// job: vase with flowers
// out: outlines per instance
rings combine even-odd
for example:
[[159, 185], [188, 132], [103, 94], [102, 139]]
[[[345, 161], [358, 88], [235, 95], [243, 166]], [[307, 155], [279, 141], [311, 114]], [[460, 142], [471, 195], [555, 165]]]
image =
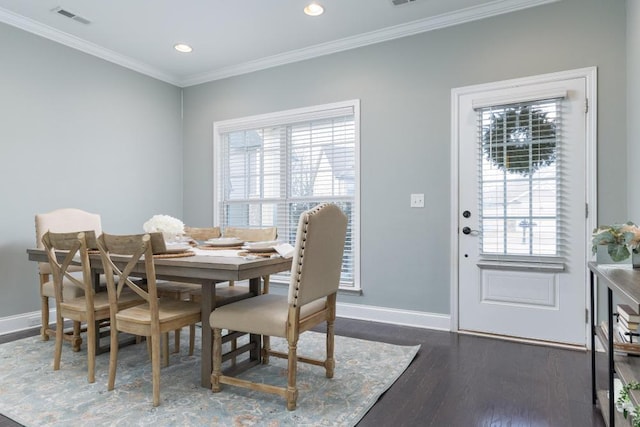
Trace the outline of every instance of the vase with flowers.
[[625, 260], [631, 257], [633, 268], [640, 268], [640, 228], [634, 222], [629, 222], [622, 224], [603, 225], [594, 229], [592, 237], [592, 251], [595, 255], [598, 246], [603, 245], [607, 245], [607, 252], [613, 261], [618, 262]]
[[143, 224], [143, 230], [147, 233], [158, 232], [162, 232], [165, 240], [170, 243], [178, 241], [184, 234], [184, 223], [178, 219], [168, 215], [155, 215]]

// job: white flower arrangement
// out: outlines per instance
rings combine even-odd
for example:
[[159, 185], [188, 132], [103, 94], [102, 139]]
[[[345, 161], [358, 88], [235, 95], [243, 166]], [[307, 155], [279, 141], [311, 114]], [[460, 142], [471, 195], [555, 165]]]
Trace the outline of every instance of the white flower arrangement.
[[155, 215], [143, 224], [143, 229], [146, 233], [161, 232], [165, 235], [165, 239], [170, 236], [178, 236], [184, 234], [184, 223], [179, 219], [166, 215]]

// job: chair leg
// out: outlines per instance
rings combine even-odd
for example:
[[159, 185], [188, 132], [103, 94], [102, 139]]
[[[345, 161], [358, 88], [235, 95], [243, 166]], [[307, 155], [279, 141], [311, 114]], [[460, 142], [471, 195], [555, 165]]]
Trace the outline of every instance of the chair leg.
[[181, 329], [176, 329], [174, 332], [175, 335], [174, 340], [174, 353], [179, 353], [180, 351], [180, 341]]
[[87, 321], [87, 346], [88, 368], [88, 383], [95, 383], [95, 367], [97, 336], [99, 329], [94, 319], [90, 317]]
[[189, 356], [193, 356], [194, 352], [195, 342], [195, 332], [196, 334], [195, 328], [195, 324], [191, 324], [189, 327]]
[[[152, 377], [153, 399], [153, 407], [159, 406], [160, 402], [160, 352], [160, 336], [156, 335], [151, 335], [152, 361]], [[165, 343], [168, 336], [168, 332], [165, 337]]]
[[325, 369], [327, 378], [333, 378], [334, 374], [335, 365], [334, 352], [334, 320], [328, 320], [327, 323], [326, 348], [326, 352]]
[[79, 352], [81, 347], [82, 340], [81, 335], [81, 323], [78, 321], [74, 321], [73, 324], [73, 334], [71, 340], [72, 346], [72, 350], [75, 352]]
[[60, 368], [61, 355], [63, 340], [63, 333], [64, 335], [63, 326], [63, 319], [60, 314], [57, 309], [56, 318], [55, 345], [54, 352], [54, 363], [53, 370], [59, 370]]
[[212, 392], [216, 393], [221, 390], [219, 379], [221, 374], [222, 346], [222, 337], [220, 328], [213, 328], [213, 339], [212, 358], [213, 366], [211, 378]]
[[290, 341], [288, 348], [288, 380], [286, 392], [287, 408], [290, 411], [295, 410], [298, 392], [296, 385], [297, 367], [297, 341]]
[[[161, 338], [162, 345], [162, 349], [161, 353], [162, 357], [162, 367], [166, 367], [169, 366], [169, 334], [170, 333], [166, 332], [162, 334], [162, 340]], [[152, 346], [152, 363], [153, 361], [153, 344]]]
[[[237, 351], [237, 339], [234, 338], [231, 342], [230, 347], [231, 347], [231, 351], [234, 352], [236, 349]], [[231, 366], [234, 366], [235, 368], [237, 361], [237, 359], [235, 355], [234, 354], [231, 358]], [[229, 333], [231, 333], [234, 331], [229, 330]]]
[[110, 391], [114, 389], [116, 373], [117, 362], [118, 348], [118, 332], [114, 323], [111, 323], [110, 330], [110, 348], [109, 367], [108, 390]]
[[41, 296], [41, 338], [44, 342], [49, 340], [49, 335], [47, 331], [49, 327], [49, 298], [45, 296]]
[[271, 350], [270, 343], [270, 337], [266, 335], [262, 337], [263, 344], [262, 359], [262, 364], [269, 364], [269, 355]]
[[149, 359], [151, 362], [152, 354], [152, 350], [150, 337], [146, 337], [146, 341], [148, 354]]

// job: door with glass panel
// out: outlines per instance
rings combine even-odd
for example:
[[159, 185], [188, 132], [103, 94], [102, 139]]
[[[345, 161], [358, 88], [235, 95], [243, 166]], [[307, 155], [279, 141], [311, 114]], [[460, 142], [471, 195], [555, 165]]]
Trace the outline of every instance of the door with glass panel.
[[458, 330], [583, 346], [586, 342], [586, 266], [587, 224], [586, 213], [585, 130], [586, 78], [573, 78], [470, 93], [460, 96], [458, 105], [459, 165], [458, 306]]

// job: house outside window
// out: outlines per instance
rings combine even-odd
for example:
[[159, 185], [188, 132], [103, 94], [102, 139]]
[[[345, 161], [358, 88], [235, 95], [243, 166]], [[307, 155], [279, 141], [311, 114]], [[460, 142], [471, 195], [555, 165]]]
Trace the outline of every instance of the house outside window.
[[[341, 288], [359, 290], [359, 100], [354, 100], [237, 119], [214, 123], [214, 223], [224, 228], [228, 226], [258, 228], [276, 226], [279, 240], [294, 244], [300, 214], [320, 203], [331, 202], [339, 206], [348, 217], [348, 226], [342, 266]], [[289, 273], [272, 276], [272, 281], [289, 282]]]

